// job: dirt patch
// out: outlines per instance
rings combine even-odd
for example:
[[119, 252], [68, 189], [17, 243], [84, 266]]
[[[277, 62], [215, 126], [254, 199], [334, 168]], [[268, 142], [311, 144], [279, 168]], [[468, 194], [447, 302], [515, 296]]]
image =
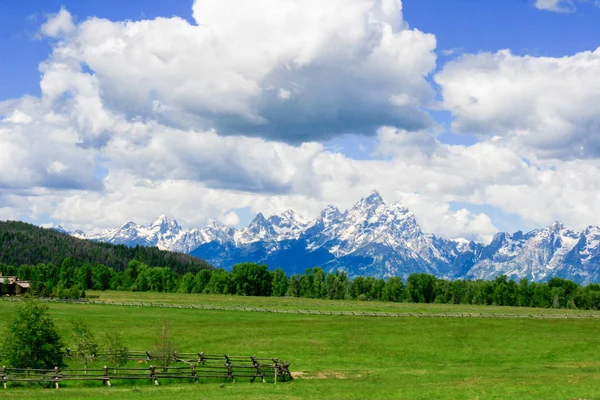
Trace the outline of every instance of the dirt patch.
[[[359, 377], [362, 375], [357, 375], [349, 376], [346, 372], [332, 371], [323, 371], [319, 372], [308, 374], [301, 372], [296, 374], [303, 379], [309, 379], [307, 380], [315, 379], [319, 380], [326, 379], [345, 379], [353, 377]], [[295, 378], [294, 373], [291, 374]]]

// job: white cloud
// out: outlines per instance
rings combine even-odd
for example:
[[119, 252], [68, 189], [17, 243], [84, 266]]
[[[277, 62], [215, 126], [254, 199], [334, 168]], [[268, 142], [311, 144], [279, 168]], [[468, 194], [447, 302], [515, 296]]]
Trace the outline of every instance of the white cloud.
[[577, 9], [577, 3], [590, 3], [597, 7], [600, 7], [600, 0], [535, 0], [534, 7], [541, 10], [549, 11], [553, 12], [566, 13], [575, 12]]
[[28, 124], [32, 122], [32, 118], [27, 114], [17, 109], [15, 109], [11, 115], [3, 120], [3, 122], [7, 122], [15, 124]]
[[0, 102], [0, 115], [10, 115], [11, 117], [0, 120], [0, 187], [16, 190], [29, 189], [33, 187], [43, 187], [59, 189], [70, 189], [75, 188], [97, 190], [101, 189], [101, 181], [95, 176], [96, 152], [90, 149], [85, 149], [78, 145], [80, 136], [76, 129], [65, 116], [56, 114], [37, 99], [29, 97], [25, 97], [16, 101]]
[[[176, 127], [204, 130], [215, 128], [222, 134], [242, 134], [295, 143], [326, 138], [345, 133], [373, 134], [381, 122], [411, 130], [429, 126], [432, 120], [419, 107], [432, 100], [433, 92], [425, 79], [435, 67], [435, 37], [407, 27], [403, 19], [400, 0], [333, 0], [329, 1], [263, 0], [250, 3], [231, 0], [197, 0], [192, 7], [197, 26], [177, 17], [138, 21], [114, 22], [104, 19], [91, 18], [78, 25], [76, 30], [55, 47], [52, 58], [45, 63], [43, 89], [48, 96], [58, 96], [71, 90], [70, 79], [88, 80], [87, 86], [101, 89], [101, 101], [129, 117], [153, 118]], [[394, 97], [405, 99], [401, 104], [389, 100]], [[83, 65], [95, 74], [80, 72]]]
[[65, 8], [61, 8], [59, 12], [55, 14], [49, 16], [46, 22], [42, 25], [40, 29], [43, 34], [50, 37], [56, 38], [64, 36], [74, 31], [75, 29], [75, 25], [71, 15]]
[[475, 55], [466, 55], [448, 63], [435, 78], [442, 90], [444, 107], [452, 112], [455, 118], [452, 126], [457, 131], [485, 136], [495, 135], [504, 137], [515, 146], [522, 149], [522, 154], [527, 157], [554, 157], [566, 159], [594, 158], [600, 155], [600, 63], [600, 48], [592, 52], [585, 52], [562, 58], [517, 56], [506, 50], [495, 53], [482, 53]]
[[223, 223], [228, 226], [231, 226], [236, 227], [240, 222], [239, 217], [236, 213], [232, 211], [225, 214], [223, 219]]
[[283, 100], [281, 101], [286, 101], [290, 99], [292, 96], [291, 92], [287, 90], [284, 89], [280, 89], [278, 95], [279, 99]]
[[575, 9], [575, 5], [573, 0], [535, 0], [534, 6], [539, 9], [548, 11], [557, 12], [573, 12]]

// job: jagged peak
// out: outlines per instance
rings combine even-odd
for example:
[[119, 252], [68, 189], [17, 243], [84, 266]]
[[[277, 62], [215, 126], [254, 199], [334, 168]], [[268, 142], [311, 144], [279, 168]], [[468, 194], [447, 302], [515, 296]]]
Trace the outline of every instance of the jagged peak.
[[129, 221], [121, 225], [120, 229], [125, 229], [133, 227], [137, 227], [138, 225], [133, 221]]
[[52, 229], [56, 231], [68, 234], [71, 232], [65, 228], [61, 225], [57, 225], [50, 229]]
[[310, 221], [306, 219], [291, 209], [286, 209], [283, 213], [270, 216], [267, 220], [274, 226], [279, 226], [282, 224], [287, 225], [291, 225], [292, 227], [299, 228], [304, 227], [310, 223]]
[[330, 204], [321, 211], [318, 218], [322, 220], [326, 220], [325, 219], [329, 220], [333, 218], [334, 219], [339, 217], [343, 215], [342, 214], [339, 209], [335, 206]]
[[265, 217], [260, 211], [255, 217], [249, 224], [247, 229], [249, 229], [268, 226], [268, 229], [272, 229], [272, 224]]
[[281, 215], [286, 217], [289, 218], [295, 218], [296, 216], [296, 212], [292, 209], [286, 209]]
[[211, 220], [206, 226], [208, 228], [216, 229], [220, 229], [224, 226], [220, 224], [215, 220]]
[[179, 231], [181, 228], [177, 222], [177, 221], [169, 218], [166, 214], [163, 214], [157, 218], [150, 226], [150, 228], [154, 228], [155, 229], [157, 228], [162, 231], [171, 230]]
[[565, 228], [564, 224], [560, 221], [555, 221], [549, 226], [554, 230], [561, 230]]
[[360, 203], [361, 202], [369, 204], [385, 204], [385, 203], [382, 197], [377, 190], [373, 190], [366, 198], [361, 199]]
[[259, 222], [266, 221], [266, 219], [262, 213], [263, 212], [259, 212], [255, 217], [251, 223], [251, 224], [255, 222]]
[[584, 231], [587, 234], [594, 232], [592, 233], [599, 233], [600, 231], [600, 227], [598, 226], [590, 225], [586, 227]]
[[166, 214], [162, 214], [151, 223], [151, 226], [160, 225], [167, 223], [175, 222], [175, 221], [169, 218]]

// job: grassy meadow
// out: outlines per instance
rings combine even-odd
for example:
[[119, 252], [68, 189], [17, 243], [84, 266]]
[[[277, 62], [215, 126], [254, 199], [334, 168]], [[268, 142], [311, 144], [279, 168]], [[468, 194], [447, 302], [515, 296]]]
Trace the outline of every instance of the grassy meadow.
[[[178, 351], [241, 355], [272, 356], [287, 360], [298, 377], [293, 382], [274, 384], [236, 382], [223, 384], [218, 381], [197, 384], [168, 382], [158, 387], [145, 383], [113, 382], [113, 388], [102, 387], [101, 383], [64, 383], [60, 389], [13, 387], [1, 391], [3, 399], [131, 399], [168, 398], [173, 400], [205, 398], [218, 399], [508, 399], [600, 399], [600, 320], [489, 319], [471, 318], [374, 318], [355, 316], [330, 316], [111, 306], [107, 305], [49, 304], [50, 312], [67, 344], [70, 337], [70, 320], [83, 319], [100, 336], [110, 330], [121, 330], [126, 345], [133, 350], [149, 349], [155, 340], [157, 326], [161, 318], [170, 320]], [[450, 312], [514, 313], [518, 312], [550, 312], [554, 310], [463, 306], [371, 303], [361, 302], [195, 295], [108, 292], [95, 294], [107, 300], [206, 304], [289, 309], [379, 311]], [[19, 304], [0, 301], [0, 329], [4, 329], [11, 311]], [[559, 310], [562, 315], [570, 310]]]
[[251, 297], [232, 295], [208, 294], [194, 294], [116, 291], [87, 291], [88, 296], [93, 296], [95, 300], [111, 302], [134, 302], [159, 304], [208, 305], [231, 307], [241, 307], [265, 309], [292, 310], [339, 311], [404, 313], [477, 313], [503, 315], [501, 314], [542, 315], [600, 315], [600, 312], [587, 310], [496, 306], [439, 304], [399, 303], [375, 301], [335, 300], [288, 297]]

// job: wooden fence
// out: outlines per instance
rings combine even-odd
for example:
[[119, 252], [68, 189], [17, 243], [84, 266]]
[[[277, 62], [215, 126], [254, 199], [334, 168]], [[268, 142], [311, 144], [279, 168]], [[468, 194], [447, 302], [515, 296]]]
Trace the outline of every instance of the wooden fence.
[[[159, 381], [168, 380], [181, 380], [191, 382], [197, 382], [201, 379], [221, 379], [227, 382], [235, 382], [236, 380], [247, 379], [253, 383], [257, 378], [262, 382], [271, 381], [275, 383], [292, 380], [292, 376], [289, 370], [289, 364], [278, 359], [223, 355], [212, 355], [201, 353], [175, 353], [176, 361], [188, 364], [184, 366], [151, 366], [147, 368], [111, 368], [106, 366], [99, 369], [61, 369], [57, 367], [53, 369], [28, 369], [3, 367], [0, 371], [0, 378], [6, 390], [10, 382], [29, 382], [53, 384], [58, 390], [60, 383], [70, 381], [101, 381], [107, 386], [112, 386], [112, 382], [118, 380], [132, 380], [147, 381], [159, 386]], [[130, 352], [132, 358], [143, 353], [151, 359], [151, 354], [147, 352]]]
[[[469, 318], [514, 319], [600, 319], [600, 313], [596, 312], [589, 312], [576, 314], [544, 313], [506, 313], [440, 312], [436, 313], [422, 312], [379, 312], [357, 311], [331, 311], [315, 310], [287, 309], [283, 310], [252, 307], [184, 304], [142, 302], [108, 301], [83, 299], [77, 300], [68, 300], [49, 298], [43, 298], [39, 301], [50, 302], [93, 305], [107, 305], [127, 307], [144, 307], [225, 311], [238, 311], [268, 313], [297, 314], [307, 315], [340, 316], [383, 317], [405, 318], [410, 317], [443, 318]], [[23, 301], [19, 298], [4, 297], [0, 297], [0, 301], [5, 301], [14, 302]]]

